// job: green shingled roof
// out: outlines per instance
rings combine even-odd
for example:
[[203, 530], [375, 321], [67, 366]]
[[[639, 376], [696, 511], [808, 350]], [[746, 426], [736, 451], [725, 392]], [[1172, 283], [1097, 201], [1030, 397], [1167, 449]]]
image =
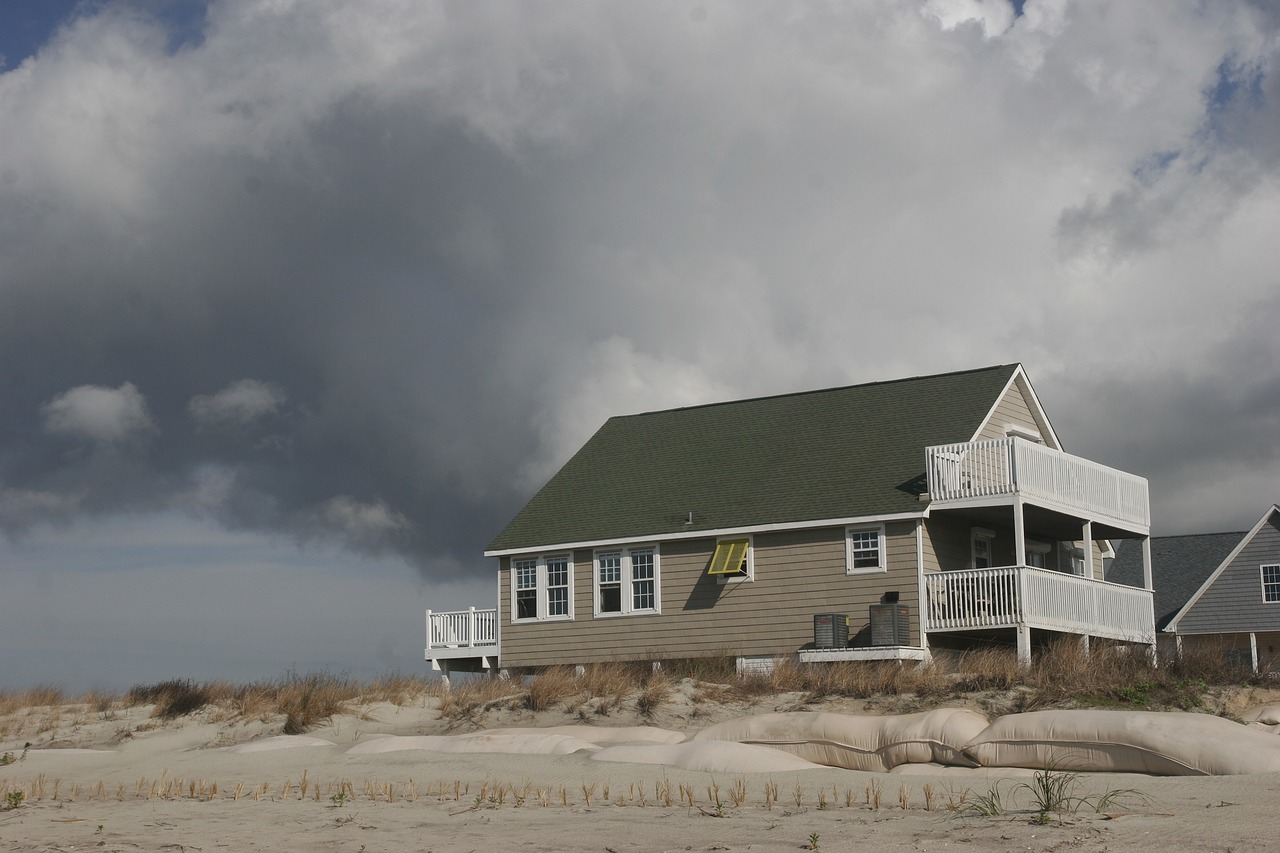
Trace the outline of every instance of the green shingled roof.
[[920, 511], [926, 446], [971, 440], [1017, 368], [1015, 364], [983, 369], [610, 418], [575, 456], [538, 492], [489, 546], [490, 551], [534, 549], [553, 545], [783, 523]]

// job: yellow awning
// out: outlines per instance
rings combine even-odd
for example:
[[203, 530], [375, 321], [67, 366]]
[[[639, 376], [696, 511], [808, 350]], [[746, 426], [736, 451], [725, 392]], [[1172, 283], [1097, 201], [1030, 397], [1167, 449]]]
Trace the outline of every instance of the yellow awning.
[[725, 540], [718, 543], [710, 563], [708, 574], [715, 575], [730, 575], [739, 574], [743, 569], [743, 563], [747, 555], [749, 540], [745, 539]]

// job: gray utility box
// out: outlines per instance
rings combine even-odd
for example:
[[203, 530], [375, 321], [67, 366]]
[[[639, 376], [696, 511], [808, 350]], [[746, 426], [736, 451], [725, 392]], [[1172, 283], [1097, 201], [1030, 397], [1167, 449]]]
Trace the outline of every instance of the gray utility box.
[[848, 617], [844, 614], [818, 614], [814, 617], [814, 647], [819, 649], [842, 648], [846, 647], [848, 643]]
[[907, 605], [895, 603], [891, 604], [870, 604], [871, 645], [876, 646], [908, 646], [910, 642], [910, 614]]

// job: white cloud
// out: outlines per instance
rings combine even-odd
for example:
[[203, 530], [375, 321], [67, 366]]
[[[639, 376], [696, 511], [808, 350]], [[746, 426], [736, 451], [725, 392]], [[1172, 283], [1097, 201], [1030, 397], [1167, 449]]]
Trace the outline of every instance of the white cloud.
[[48, 401], [42, 408], [45, 429], [51, 433], [90, 440], [102, 444], [120, 443], [150, 432], [154, 429], [143, 396], [133, 384], [126, 382], [116, 388], [86, 385], [75, 387]]
[[409, 520], [402, 514], [394, 511], [384, 502], [363, 503], [349, 496], [341, 495], [330, 499], [324, 506], [322, 512], [325, 520], [338, 528], [344, 535], [359, 541], [377, 541], [397, 532], [406, 530], [412, 526]]
[[195, 421], [204, 426], [244, 426], [279, 410], [286, 398], [282, 390], [272, 384], [250, 379], [244, 379], [233, 383], [214, 395], [202, 395], [194, 397], [188, 402], [188, 412]]

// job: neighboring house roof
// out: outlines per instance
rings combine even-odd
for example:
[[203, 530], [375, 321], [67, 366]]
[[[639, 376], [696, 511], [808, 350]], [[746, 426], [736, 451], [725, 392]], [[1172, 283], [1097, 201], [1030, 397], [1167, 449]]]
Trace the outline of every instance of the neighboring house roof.
[[[1153, 586], [1153, 601], [1157, 630], [1164, 630], [1175, 616], [1245, 538], [1245, 532], [1231, 532], [1158, 537], [1150, 539]], [[1107, 581], [1140, 587], [1144, 586], [1141, 540], [1120, 540], [1115, 557], [1104, 577]]]
[[1168, 630], [1175, 632], [1179, 631], [1179, 624], [1184, 617], [1240, 554], [1255, 538], [1273, 516], [1280, 513], [1280, 506], [1272, 504], [1266, 511], [1250, 531], [1241, 535], [1237, 543], [1225, 556], [1173, 616], [1168, 625]]
[[802, 522], [921, 513], [926, 446], [971, 441], [1022, 368], [1015, 364], [974, 370], [610, 418], [565, 466], [540, 490], [489, 546], [488, 553], [614, 540]]

